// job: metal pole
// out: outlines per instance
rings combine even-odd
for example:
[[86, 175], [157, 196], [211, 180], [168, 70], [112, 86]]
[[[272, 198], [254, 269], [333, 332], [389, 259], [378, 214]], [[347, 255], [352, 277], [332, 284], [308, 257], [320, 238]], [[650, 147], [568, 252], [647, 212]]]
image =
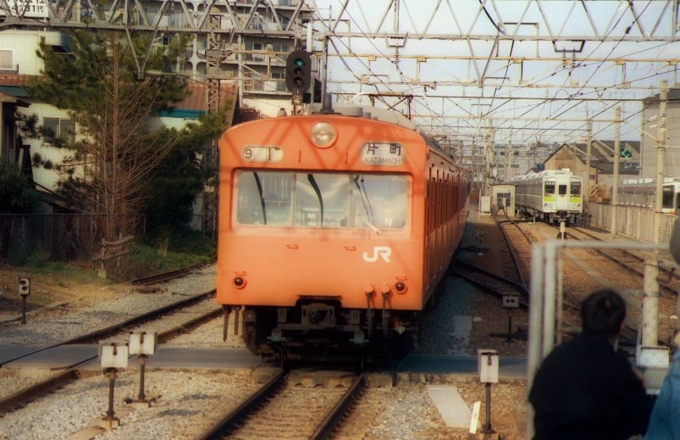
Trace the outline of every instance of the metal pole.
[[[584, 208], [583, 212], [584, 216], [584, 220], [588, 220], [589, 210], [590, 188], [591, 158], [592, 140], [592, 121], [588, 120], [587, 131], [586, 161], [586, 170], [587, 168], [586, 178], [584, 181], [584, 189], [583, 196]], [[583, 225], [588, 225], [584, 222], [582, 222]]]
[[543, 319], [543, 331], [544, 335], [542, 356], [544, 357], [553, 350], [555, 339], [556, 292], [556, 268], [557, 250], [556, 243], [562, 243], [556, 240], [550, 240], [546, 243], [545, 266], [545, 288], [544, 292], [545, 302], [543, 305], [544, 314]]
[[616, 106], [615, 113], [615, 143], [613, 164], [614, 166], [614, 176], [612, 184], [611, 205], [611, 224], [610, 237], [615, 238], [617, 234], [617, 222], [618, 200], [619, 167], [620, 147], [620, 130], [621, 108]]
[[116, 368], [107, 368], [104, 372], [109, 379], [109, 397], [108, 408], [105, 419], [103, 420], [112, 421], [116, 420], [114, 411], [113, 406], [114, 408], [114, 389], [116, 374]]
[[564, 283], [563, 262], [562, 253], [560, 252], [558, 256], [557, 279], [557, 304], [556, 311], [557, 315], [556, 322], [556, 342], [558, 345], [562, 343], [563, 325], [563, 297]]
[[[532, 247], [530, 300], [531, 306], [529, 310], [529, 324], [527, 378], [527, 393], [531, 388], [534, 377], [542, 359], [541, 350], [543, 295], [544, 253], [544, 245], [535, 243]], [[527, 440], [533, 439], [534, 430], [533, 421], [534, 415], [534, 410], [531, 405], [527, 405]]]
[[224, 315], [223, 330], [223, 341], [227, 342], [228, 334], [229, 316], [231, 309], [229, 306], [223, 306], [224, 312], [223, 310]]
[[659, 269], [655, 259], [648, 259], [645, 261], [644, 280], [644, 293], [642, 309], [643, 316], [642, 329], [642, 346], [658, 346], [658, 315], [659, 293], [659, 285], [658, 281]]
[[491, 383], [485, 383], [486, 389], [486, 419], [484, 428], [482, 433], [488, 434], [496, 432], [492, 429], [491, 420]]
[[138, 398], [138, 402], [146, 402], [145, 394], [144, 390], [145, 386], [145, 368], [146, 360], [147, 356], [142, 354], [143, 355], [139, 355], [140, 373], [140, 386]]
[[657, 135], [657, 164], [655, 218], [655, 244], [661, 243], [661, 218], [662, 214], [664, 173], [666, 150], [666, 118], [667, 96], [667, 81], [661, 81], [660, 85], [659, 104], [659, 121]]
[[24, 325], [26, 324], [27, 301], [27, 297], [26, 295], [22, 295], [22, 315], [21, 324]]

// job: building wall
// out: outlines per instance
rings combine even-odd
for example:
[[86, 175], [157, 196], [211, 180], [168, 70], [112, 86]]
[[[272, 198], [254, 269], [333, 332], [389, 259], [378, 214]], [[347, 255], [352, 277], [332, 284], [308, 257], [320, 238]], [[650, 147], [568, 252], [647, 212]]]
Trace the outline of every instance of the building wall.
[[38, 47], [41, 38], [45, 38], [47, 43], [56, 46], [66, 46], [68, 38], [58, 32], [41, 32], [18, 30], [3, 30], [0, 34], [0, 52], [2, 55], [3, 65], [0, 65], [0, 74], [5, 73], [15, 73], [29, 75], [38, 75], [44, 67], [42, 60], [36, 56], [35, 51]]
[[[34, 114], [38, 116], [38, 124], [42, 125], [45, 118], [57, 118], [66, 120], [70, 119], [66, 111], [57, 109], [57, 108], [44, 103], [32, 102], [29, 108], [20, 108], [17, 112], [29, 116]], [[45, 160], [48, 160], [54, 163], [61, 163], [64, 152], [45, 143], [42, 138], [38, 139], [31, 139], [23, 138], [24, 145], [29, 145], [31, 150], [31, 158], [37, 153]], [[33, 169], [33, 177], [35, 182], [49, 189], [54, 190], [59, 177], [56, 171], [34, 166]]]
[[[644, 133], [641, 139], [642, 144], [641, 165], [640, 178], [655, 178], [657, 174], [657, 162], [658, 150], [656, 137], [658, 132], [659, 124], [658, 116], [659, 114], [659, 103], [657, 98], [656, 102], [645, 103], [643, 110], [643, 124], [642, 129]], [[669, 148], [666, 149], [666, 156], [664, 170], [665, 177], [676, 178], [680, 178], [680, 133], [680, 124], [676, 121], [680, 121], [680, 101], [669, 100], [667, 103], [666, 116], [666, 144]]]

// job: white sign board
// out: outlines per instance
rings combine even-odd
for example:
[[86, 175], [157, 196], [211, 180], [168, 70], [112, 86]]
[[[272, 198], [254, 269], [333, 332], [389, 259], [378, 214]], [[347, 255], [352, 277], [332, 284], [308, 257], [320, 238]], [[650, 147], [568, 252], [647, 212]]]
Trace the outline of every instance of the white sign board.
[[[11, 15], [14, 16], [21, 17], [20, 16], [32, 18], [48, 18], [48, 8], [45, 0], [7, 0]], [[0, 9], [0, 15], [4, 16], [9, 15], [5, 10]]]

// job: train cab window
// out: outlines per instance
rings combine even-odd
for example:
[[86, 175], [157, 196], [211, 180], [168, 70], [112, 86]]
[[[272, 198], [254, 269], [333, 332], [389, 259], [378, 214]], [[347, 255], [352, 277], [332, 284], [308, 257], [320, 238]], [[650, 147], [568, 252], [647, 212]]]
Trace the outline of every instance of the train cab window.
[[573, 196], [580, 196], [581, 194], [581, 182], [577, 181], [573, 181], [571, 182], [570, 195]]
[[300, 172], [242, 171], [237, 174], [235, 201], [236, 218], [238, 223], [244, 225], [290, 226], [305, 228], [345, 228], [372, 229], [378, 231], [389, 229], [401, 229], [405, 227], [408, 213], [409, 181], [408, 177], [400, 175], [360, 175], [344, 173], [310, 173]]
[[567, 195], [567, 185], [565, 184], [561, 184], [559, 185], [558, 186], [558, 194], [562, 196]]
[[403, 229], [406, 225], [408, 211], [409, 189], [409, 180], [407, 176], [388, 174], [382, 175], [368, 174], [353, 176], [353, 224], [354, 228], [387, 229]]
[[310, 173], [298, 173], [296, 177], [295, 198], [295, 212], [294, 225], [302, 227], [324, 227], [331, 228], [348, 226], [350, 203], [352, 189], [348, 175], [338, 174]]
[[282, 172], [239, 172], [238, 176], [237, 193], [238, 200], [237, 205], [237, 220], [239, 224], [286, 226], [290, 225], [292, 221], [292, 199], [295, 174]]
[[546, 180], [544, 184], [544, 193], [547, 194], [555, 194], [555, 183], [554, 181]]

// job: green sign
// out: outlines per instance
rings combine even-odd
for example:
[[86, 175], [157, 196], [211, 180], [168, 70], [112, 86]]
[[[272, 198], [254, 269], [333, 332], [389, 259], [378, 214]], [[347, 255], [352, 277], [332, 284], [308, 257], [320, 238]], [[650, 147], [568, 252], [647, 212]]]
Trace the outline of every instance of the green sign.
[[632, 154], [629, 150], [625, 149], [623, 149], [622, 151], [621, 149], [620, 156], [621, 158], [625, 158], [627, 159], [632, 158]]

